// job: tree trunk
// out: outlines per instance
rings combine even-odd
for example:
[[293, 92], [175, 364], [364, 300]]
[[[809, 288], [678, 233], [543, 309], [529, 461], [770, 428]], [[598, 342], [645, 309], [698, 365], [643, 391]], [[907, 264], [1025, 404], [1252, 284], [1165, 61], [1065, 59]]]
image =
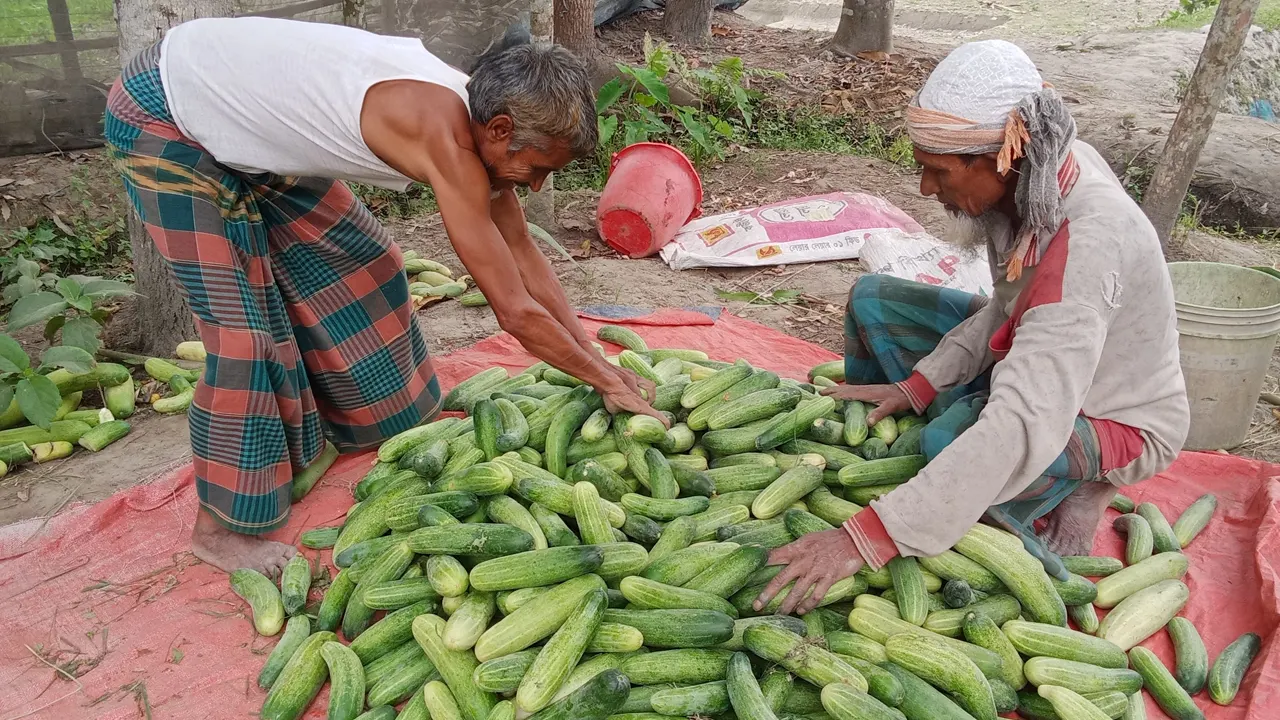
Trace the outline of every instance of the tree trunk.
[[1166, 246], [1175, 226], [1202, 150], [1211, 129], [1260, 0], [1221, 0], [1196, 68], [1191, 77], [1181, 105], [1145, 193], [1142, 207], [1158, 233], [1162, 246]]
[[343, 24], [351, 27], [364, 28], [366, 24], [366, 15], [365, 0], [343, 0], [342, 8]]
[[553, 29], [555, 41], [568, 49], [588, 64], [590, 69], [602, 63], [602, 55], [598, 47], [594, 32], [594, 2], [590, 0], [553, 0], [554, 14]]
[[[197, 337], [191, 313], [174, 280], [171, 272], [133, 210], [127, 216], [137, 296], [135, 305], [136, 329], [130, 345], [147, 354], [170, 356], [178, 342]], [[201, 17], [231, 16], [234, 10], [232, 0], [115, 0], [115, 13], [120, 36], [119, 57], [123, 68], [139, 52], [162, 38], [167, 30], [185, 21]]]
[[[525, 204], [525, 210], [528, 220], [540, 226], [549, 233], [555, 233], [554, 186], [554, 177], [548, 174], [539, 192], [530, 192]], [[531, 40], [535, 43], [550, 43], [554, 41], [554, 0], [533, 0], [530, 10], [530, 28]]]
[[889, 52], [893, 50], [892, 33], [894, 13], [894, 0], [844, 0], [839, 24], [831, 43], [831, 50], [835, 53], [850, 57], [862, 52]]
[[667, 0], [664, 12], [664, 29], [667, 36], [677, 43], [692, 45], [699, 45], [710, 39], [711, 14], [713, 10], [713, 0]]

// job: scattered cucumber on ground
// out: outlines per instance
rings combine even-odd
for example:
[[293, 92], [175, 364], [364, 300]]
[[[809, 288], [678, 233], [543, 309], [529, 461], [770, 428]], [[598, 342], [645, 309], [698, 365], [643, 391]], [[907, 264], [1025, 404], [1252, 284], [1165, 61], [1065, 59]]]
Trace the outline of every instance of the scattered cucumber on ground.
[[128, 435], [132, 429], [129, 420], [136, 412], [140, 384], [155, 388], [148, 401], [154, 411], [165, 414], [183, 413], [190, 406], [206, 355], [202, 342], [192, 341], [178, 344], [174, 360], [140, 356], [104, 349], [85, 372], [75, 372], [59, 367], [45, 375], [58, 390], [62, 401], [47, 428], [30, 425], [15, 398], [0, 415], [0, 478], [28, 463], [42, 463], [63, 459], [77, 452], [99, 452]]
[[[1177, 515], [1116, 496], [1131, 545], [1125, 561], [1104, 557], [1066, 557], [1070, 580], [1051, 579], [1014, 536], [985, 524], [972, 527], [953, 549], [933, 558], [907, 558], [839, 581], [804, 619], [773, 615], [781, 596], [758, 612], [752, 602], [781, 568], [766, 565], [770, 549], [841, 524], [870, 500], [912, 479], [925, 465], [917, 417], [891, 418], [866, 428], [867, 407], [818, 396], [818, 389], [842, 378], [842, 363], [818, 365], [804, 383], [692, 350], [652, 348], [628, 327], [604, 326], [597, 337], [621, 353], [612, 360], [656, 382], [659, 402], [674, 419], [670, 430], [644, 416], [610, 415], [597, 394], [577, 379], [539, 363], [515, 377], [491, 367], [450, 389], [443, 407], [469, 414], [430, 422], [387, 440], [353, 493], [360, 503], [341, 526], [308, 530], [300, 543], [312, 550], [331, 549], [340, 568], [312, 617], [305, 607], [312, 565], [295, 558], [280, 586], [249, 570], [231, 576], [261, 635], [285, 632], [258, 680], [269, 691], [262, 717], [298, 718], [329, 681], [329, 717], [422, 720], [660, 720], [665, 717], [735, 717], [739, 720], [988, 720], [1011, 711], [1031, 720], [1133, 717], [1145, 691], [1178, 720], [1202, 717], [1188, 693], [1205, 689], [1216, 703], [1234, 700], [1260, 644], [1247, 634], [1210, 662], [1195, 626], [1177, 615], [1187, 601], [1185, 548], [1211, 520], [1217, 502], [1209, 495]], [[1138, 644], [1166, 627], [1179, 651], [1175, 670]], [[0, 449], [0, 460], [20, 462], [33, 451], [19, 441]], [[445, 274], [422, 260], [417, 273]]]

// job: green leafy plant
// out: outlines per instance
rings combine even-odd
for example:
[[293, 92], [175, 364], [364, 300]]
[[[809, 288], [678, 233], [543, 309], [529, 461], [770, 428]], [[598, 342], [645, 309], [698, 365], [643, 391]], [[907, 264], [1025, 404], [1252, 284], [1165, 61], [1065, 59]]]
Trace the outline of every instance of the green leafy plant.
[[8, 329], [12, 331], [42, 323], [46, 340], [52, 343], [61, 335], [61, 345], [79, 348], [92, 356], [101, 346], [100, 333], [111, 312], [100, 305], [103, 301], [134, 293], [129, 284], [120, 281], [86, 276], [74, 276], [57, 280], [53, 291], [44, 290], [22, 295], [13, 305], [8, 318]]
[[[739, 58], [725, 59], [709, 70], [691, 68], [685, 59], [663, 43], [655, 43], [646, 35], [645, 44], [645, 63], [641, 66], [617, 65], [620, 76], [602, 86], [597, 98], [598, 127], [601, 147], [606, 150], [639, 142], [661, 141], [676, 145], [687, 151], [695, 162], [723, 158], [728, 142], [734, 139], [740, 128], [749, 128], [752, 121], [752, 106], [760, 97], [748, 91], [743, 82], [747, 75]], [[699, 108], [672, 102], [671, 84], [695, 85], [703, 99], [703, 107]]]
[[5, 305], [11, 305], [22, 297], [47, 289], [54, 288], [59, 278], [56, 274], [45, 271], [39, 262], [26, 257], [7, 258], [0, 276], [6, 284], [0, 297]]
[[716, 289], [715, 293], [720, 299], [735, 302], [745, 302], [749, 304], [759, 304], [764, 305], [769, 304], [778, 305], [795, 303], [803, 293], [799, 290], [779, 289], [766, 293], [758, 293], [751, 291], [732, 291]]
[[96, 365], [93, 355], [82, 348], [66, 345], [50, 347], [42, 353], [38, 363], [33, 366], [31, 359], [21, 345], [8, 335], [0, 333], [0, 408], [7, 408], [16, 396], [19, 409], [33, 425], [48, 429], [62, 401], [61, 394], [56, 384], [46, 375], [59, 367], [75, 374], [91, 372]]
[[0, 248], [5, 252], [0, 257], [0, 272], [7, 284], [12, 278], [31, 275], [30, 271], [17, 271], [14, 267], [24, 261], [37, 263], [42, 271], [35, 275], [50, 274], [57, 277], [112, 267], [127, 256], [120, 256], [119, 251], [128, 249], [123, 220], [119, 218], [105, 221], [76, 220], [71, 225], [56, 217], [40, 221], [31, 227], [21, 227], [0, 235]]
[[1179, 0], [1180, 10], [1186, 14], [1193, 14], [1201, 10], [1215, 7], [1219, 4], [1219, 0]]

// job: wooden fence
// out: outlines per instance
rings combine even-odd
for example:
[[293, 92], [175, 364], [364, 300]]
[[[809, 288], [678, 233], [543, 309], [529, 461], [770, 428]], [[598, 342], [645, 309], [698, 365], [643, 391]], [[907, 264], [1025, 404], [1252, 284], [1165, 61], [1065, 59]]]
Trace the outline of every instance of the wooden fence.
[[[46, 0], [47, 20], [52, 26], [53, 40], [18, 44], [3, 44], [22, 37], [0, 37], [0, 156], [23, 154], [97, 146], [101, 144], [101, 122], [107, 90], [119, 71], [118, 42], [112, 16], [108, 13], [72, 13], [66, 0]], [[238, 14], [271, 17], [289, 17], [319, 21], [366, 25], [361, 0], [310, 0], [281, 4], [276, 0], [237, 0]], [[97, 27], [77, 36], [74, 25]], [[395, 0], [382, 0], [380, 7], [394, 6]], [[9, 16], [20, 26], [24, 16]]]

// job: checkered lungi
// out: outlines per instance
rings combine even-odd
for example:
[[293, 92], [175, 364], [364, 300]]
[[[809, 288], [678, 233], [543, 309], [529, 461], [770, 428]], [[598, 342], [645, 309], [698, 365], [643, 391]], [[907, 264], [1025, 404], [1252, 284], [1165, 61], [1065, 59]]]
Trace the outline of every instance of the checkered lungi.
[[[845, 318], [845, 379], [848, 384], [896, 383], [907, 379], [918, 361], [932, 352], [944, 335], [987, 304], [985, 297], [884, 275], [867, 275], [858, 279], [851, 290]], [[991, 509], [987, 517], [1013, 531], [1010, 522], [1029, 524], [1052, 510], [1083, 482], [1101, 480], [1101, 449], [1095, 429], [1085, 417], [1079, 416], [1066, 448], [1034, 483], [1015, 499]], [[932, 459], [973, 423], [985, 404], [990, 376], [989, 370], [970, 383], [940, 393], [928, 410], [931, 420], [922, 437], [923, 452]]]
[[401, 253], [381, 226], [343, 183], [327, 179], [244, 174], [228, 169], [178, 129], [167, 106], [158, 68], [159, 44], [135, 56], [109, 93], [104, 133], [131, 202], [189, 302], [209, 357], [188, 415], [200, 504], [222, 524], [238, 533], [261, 534], [284, 525], [290, 513], [291, 477], [316, 459], [328, 437], [342, 452], [366, 449], [437, 414], [441, 392], [422, 336], [415, 322]]

